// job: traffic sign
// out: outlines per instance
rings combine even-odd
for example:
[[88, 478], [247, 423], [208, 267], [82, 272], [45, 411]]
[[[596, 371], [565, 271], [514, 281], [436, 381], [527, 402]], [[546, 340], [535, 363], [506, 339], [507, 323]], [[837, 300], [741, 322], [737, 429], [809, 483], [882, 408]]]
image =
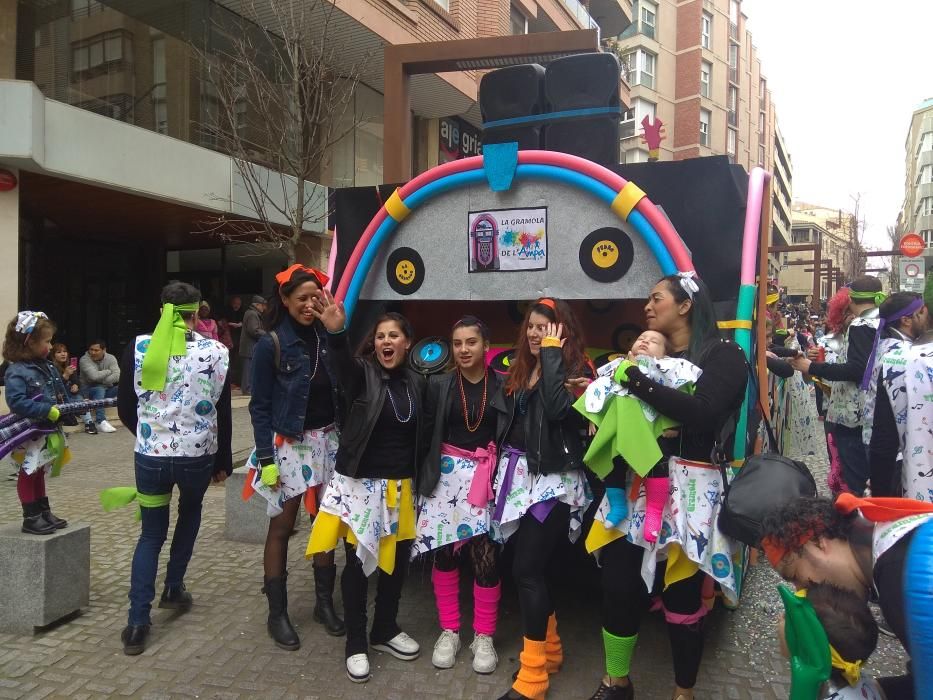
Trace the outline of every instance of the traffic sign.
[[921, 255], [926, 247], [925, 242], [921, 236], [915, 233], [907, 233], [900, 240], [899, 248], [903, 255], [911, 258], [916, 257]]
[[924, 288], [925, 278], [925, 259], [905, 259], [901, 258], [899, 262], [900, 291], [909, 292], [922, 293]]

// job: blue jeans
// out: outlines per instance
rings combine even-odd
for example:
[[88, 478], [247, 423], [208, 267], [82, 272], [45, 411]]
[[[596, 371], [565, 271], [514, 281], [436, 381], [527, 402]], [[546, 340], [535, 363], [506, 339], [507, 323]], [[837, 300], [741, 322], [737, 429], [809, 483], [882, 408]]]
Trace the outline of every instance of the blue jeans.
[[833, 424], [833, 433], [842, 466], [843, 478], [850, 490], [857, 496], [861, 496], [865, 489], [870, 474], [868, 454], [868, 448], [862, 441], [862, 430], [861, 426], [852, 428], [840, 425]]
[[[135, 454], [136, 489], [141, 493], [149, 495], [169, 494], [177, 484], [179, 492], [178, 516], [172, 540], [165, 582], [167, 588], [182, 585], [200, 526], [202, 502], [212, 477], [214, 457], [210, 455], [199, 457], [155, 457]], [[156, 508], [141, 508], [141, 531], [133, 559], [129, 597], [130, 603], [128, 622], [132, 625], [150, 624], [150, 609], [154, 597], [159, 555], [167, 536], [169, 521], [169, 505]]]
[[[117, 397], [118, 391], [118, 386], [105, 387], [100, 385], [86, 387], [84, 391], [85, 395], [88, 400], [101, 400], [107, 398], [113, 398]], [[100, 423], [106, 419], [105, 412], [103, 408], [96, 409], [96, 422]]]

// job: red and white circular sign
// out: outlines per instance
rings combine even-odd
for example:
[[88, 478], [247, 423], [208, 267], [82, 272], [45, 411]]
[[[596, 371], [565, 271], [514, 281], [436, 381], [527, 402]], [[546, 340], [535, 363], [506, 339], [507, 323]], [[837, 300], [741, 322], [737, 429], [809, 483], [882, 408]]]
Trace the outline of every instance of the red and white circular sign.
[[902, 254], [908, 257], [916, 257], [922, 254], [926, 246], [922, 237], [915, 233], [908, 233], [903, 236], [900, 241], [899, 248]]

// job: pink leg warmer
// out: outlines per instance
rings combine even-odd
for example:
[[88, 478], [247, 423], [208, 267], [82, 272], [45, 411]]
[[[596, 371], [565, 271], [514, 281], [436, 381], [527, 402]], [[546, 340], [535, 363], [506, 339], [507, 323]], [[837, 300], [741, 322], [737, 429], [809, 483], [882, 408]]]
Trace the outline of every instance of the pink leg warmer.
[[439, 619], [440, 627], [445, 630], [459, 631], [460, 625], [459, 598], [459, 569], [447, 572], [440, 571], [435, 566], [432, 570], [432, 579]]
[[474, 583], [473, 593], [474, 597], [474, 620], [473, 625], [475, 633], [494, 636], [497, 623], [498, 603], [501, 596], [501, 584], [497, 583], [494, 587], [482, 587]]
[[661, 527], [663, 510], [669, 496], [669, 477], [650, 477], [645, 479], [646, 499], [646, 510], [644, 526], [644, 536], [646, 541], [655, 542]]

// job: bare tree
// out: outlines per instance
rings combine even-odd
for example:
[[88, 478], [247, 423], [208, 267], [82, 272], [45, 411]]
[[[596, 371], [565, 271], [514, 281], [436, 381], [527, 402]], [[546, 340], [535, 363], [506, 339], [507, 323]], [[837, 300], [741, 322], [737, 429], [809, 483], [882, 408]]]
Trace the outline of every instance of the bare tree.
[[236, 213], [205, 220], [201, 228], [227, 242], [243, 242], [281, 250], [292, 263], [304, 232], [327, 217], [327, 190], [312, 183], [320, 180], [334, 146], [358, 125], [353, 107], [362, 61], [350, 62], [351, 53], [335, 36], [334, 25], [339, 15], [333, 0], [246, 0], [239, 15], [223, 13], [211, 19], [205, 45], [193, 47], [201, 62], [207, 88], [215, 108], [204, 117], [203, 132], [216, 149], [231, 155], [240, 181], [233, 183], [230, 198]]
[[[900, 290], [898, 259], [894, 257], [889, 258], [889, 271], [888, 273], [890, 288], [892, 292]], [[897, 226], [888, 226], [886, 230], [888, 238], [890, 242], [890, 250], [897, 250], [899, 245], [900, 237]]]

